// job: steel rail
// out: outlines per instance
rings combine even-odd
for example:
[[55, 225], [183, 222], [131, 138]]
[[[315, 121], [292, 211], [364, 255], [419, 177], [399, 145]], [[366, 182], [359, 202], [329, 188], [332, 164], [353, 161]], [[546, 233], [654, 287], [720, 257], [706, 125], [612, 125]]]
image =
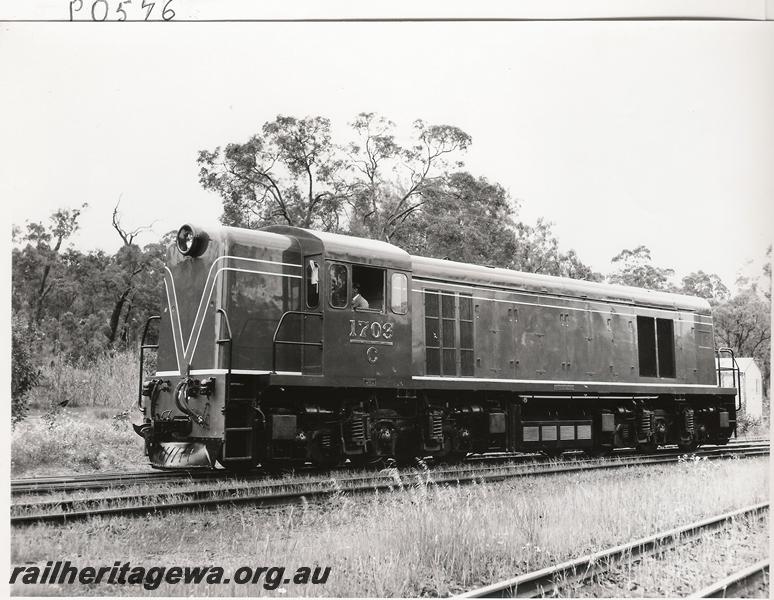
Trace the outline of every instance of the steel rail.
[[751, 588], [756, 587], [769, 577], [769, 560], [765, 559], [736, 572], [721, 580], [698, 591], [687, 597], [691, 599], [704, 598], [726, 598], [747, 597], [746, 592]]
[[553, 595], [560, 589], [572, 584], [582, 583], [595, 576], [608, 571], [613, 564], [624, 559], [638, 559], [663, 552], [680, 544], [691, 541], [704, 534], [721, 529], [738, 518], [761, 516], [769, 510], [769, 502], [764, 502], [704, 519], [601, 551], [476, 589], [457, 596], [459, 598], [501, 598], [505, 597], [528, 598]]
[[[213, 508], [229, 505], [249, 504], [261, 507], [292, 504], [312, 500], [321, 500], [339, 494], [357, 494], [404, 489], [406, 485], [421, 483], [433, 485], [460, 485], [472, 483], [492, 483], [520, 477], [543, 476], [584, 471], [611, 469], [680, 462], [681, 456], [659, 456], [646, 459], [623, 459], [593, 462], [589, 461], [563, 464], [554, 463], [544, 467], [528, 468], [516, 465], [512, 468], [487, 467], [483, 470], [445, 472], [431, 471], [415, 473], [396, 480], [393, 473], [378, 476], [320, 481], [315, 487], [299, 485], [301, 489], [268, 493], [271, 487], [285, 489], [293, 486], [286, 481], [259, 488], [237, 488], [200, 490], [138, 496], [86, 499], [12, 506], [18, 511], [29, 513], [11, 515], [11, 526], [18, 526], [39, 523], [64, 523], [87, 519], [97, 516], [144, 515], [183, 510]], [[104, 506], [112, 502], [149, 500], [149, 503], [131, 506]], [[760, 448], [755, 450], [742, 452], [742, 456], [767, 456], [770, 448]], [[708, 454], [707, 459], [734, 458], [738, 453]], [[79, 503], [94, 508], [73, 510]], [[45, 510], [58, 508], [60, 512], [40, 512]], [[165, 498], [170, 501], [160, 503]]]
[[63, 491], [73, 491], [103, 489], [113, 487], [121, 487], [144, 483], [187, 482], [202, 480], [219, 479], [228, 476], [228, 472], [222, 469], [196, 471], [190, 470], [171, 472], [148, 471], [144, 472], [130, 472], [51, 478], [36, 478], [11, 480], [11, 495], [30, 494], [42, 494]]
[[[249, 481], [266, 478], [266, 472], [261, 470], [251, 473], [242, 473], [236, 474], [223, 469], [209, 470], [195, 470], [188, 469], [179, 471], [146, 471], [48, 477], [11, 480], [11, 494], [15, 495], [94, 490], [143, 484], [177, 482], [187, 483], [200, 481], [229, 479], [239, 481]], [[499, 461], [548, 462], [551, 458], [533, 453], [492, 453], [494, 454], [473, 455], [466, 460], [466, 464], [483, 463], [495, 463]], [[697, 449], [694, 453], [720, 452], [743, 447], [753, 449], [768, 446], [768, 440], [755, 440], [747, 442], [732, 442], [724, 446], [708, 446]], [[622, 449], [614, 453], [611, 457], [634, 456], [652, 456], [639, 454], [630, 449]], [[684, 454], [682, 451], [667, 447], [658, 450], [654, 455], [662, 455], [675, 453]], [[567, 453], [563, 459], [573, 460], [575, 455]], [[336, 470], [347, 470], [347, 466]]]

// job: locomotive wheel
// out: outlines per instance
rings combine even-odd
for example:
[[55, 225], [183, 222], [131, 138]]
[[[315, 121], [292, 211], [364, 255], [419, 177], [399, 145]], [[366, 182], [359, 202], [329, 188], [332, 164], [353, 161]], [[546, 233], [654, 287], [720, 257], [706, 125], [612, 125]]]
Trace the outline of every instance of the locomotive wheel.
[[228, 461], [224, 463], [220, 461], [226, 470], [237, 473], [246, 473], [254, 470], [256, 465], [252, 461], [248, 460], [242, 461]]
[[343, 460], [339, 452], [335, 448], [325, 447], [322, 444], [323, 437], [322, 432], [316, 431], [313, 435], [310, 446], [310, 451], [311, 459], [315, 467], [322, 469], [330, 469], [340, 464]]
[[262, 469], [269, 474], [275, 476], [279, 476], [294, 473], [294, 465], [290, 460], [284, 459], [267, 459], [261, 463]]
[[422, 466], [424, 463], [424, 458], [420, 456], [405, 456], [403, 457], [396, 458], [397, 467], [402, 468], [418, 468], [423, 469], [426, 468]]
[[645, 443], [639, 444], [637, 448], [639, 452], [647, 454], [655, 453], [658, 448], [658, 444], [654, 439]]
[[439, 463], [452, 465], [460, 462], [464, 459], [466, 454], [462, 452], [454, 450], [453, 435], [453, 431], [447, 429], [444, 433], [443, 445], [441, 451], [434, 455], [434, 457]]
[[699, 446], [699, 442], [692, 437], [690, 438], [681, 438], [677, 443], [679, 449], [684, 452], [692, 452], [696, 450]]
[[217, 458], [217, 462], [227, 470], [236, 473], [245, 473], [254, 470], [257, 466], [254, 460], [223, 460], [223, 446], [221, 445]]
[[437, 456], [436, 459], [440, 464], [453, 465], [461, 463], [465, 457], [465, 453], [455, 452], [450, 452], [445, 454]]
[[362, 455], [354, 455], [348, 457], [351, 465], [355, 468], [362, 469], [380, 469], [385, 467], [387, 462], [387, 458], [380, 456], [374, 456], [367, 454]]
[[613, 447], [601, 446], [598, 446], [590, 448], [584, 450], [584, 453], [588, 456], [592, 458], [600, 458], [608, 456], [613, 453]]
[[560, 458], [563, 454], [565, 450], [558, 448], [552, 448], [548, 449], [542, 449], [540, 453], [550, 458]]

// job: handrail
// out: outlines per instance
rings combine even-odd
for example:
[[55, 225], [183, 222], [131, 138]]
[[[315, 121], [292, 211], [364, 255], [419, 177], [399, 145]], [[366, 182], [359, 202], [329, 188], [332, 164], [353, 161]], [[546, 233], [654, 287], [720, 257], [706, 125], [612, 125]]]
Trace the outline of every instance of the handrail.
[[158, 349], [158, 344], [145, 344], [145, 342], [149, 327], [151, 322], [155, 320], [161, 320], [160, 316], [155, 315], [148, 318], [145, 324], [141, 339], [140, 352], [139, 384], [138, 395], [138, 406], [142, 406], [142, 397], [144, 373], [144, 353], [145, 349]]
[[[717, 370], [718, 386], [722, 386], [722, 373], [731, 371], [733, 387], [737, 390], [738, 406], [735, 405], [735, 410], [739, 411], [742, 406], [742, 401], [741, 396], [742, 392], [740, 388], [741, 384], [741, 370], [735, 358], [733, 349], [728, 347], [717, 348], [715, 352], [717, 360]], [[728, 354], [731, 360], [731, 366], [727, 367], [722, 366], [722, 362], [723, 354]]]
[[[227, 379], [230, 381], [232, 370], [233, 335], [227, 313], [223, 308], [217, 308], [215, 313], [221, 314], [225, 322], [228, 335], [228, 338], [220, 338], [216, 340], [216, 344], [220, 345], [228, 343], [228, 358]], [[220, 332], [220, 326], [217, 331]]]
[[277, 345], [313, 346], [323, 348], [323, 341], [322, 330], [320, 342], [308, 342], [285, 340], [278, 340], [277, 337], [281, 327], [286, 317], [290, 315], [316, 316], [323, 320], [323, 312], [312, 313], [303, 311], [291, 310], [283, 313], [278, 322], [273, 335], [272, 344], [272, 374], [276, 374]]

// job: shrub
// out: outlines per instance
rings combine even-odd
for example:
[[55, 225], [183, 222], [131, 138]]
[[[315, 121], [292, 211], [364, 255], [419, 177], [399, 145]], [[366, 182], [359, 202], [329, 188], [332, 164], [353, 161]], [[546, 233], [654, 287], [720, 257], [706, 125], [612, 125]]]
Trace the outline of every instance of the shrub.
[[744, 413], [737, 414], [737, 434], [739, 435], [747, 433], [755, 433], [761, 431], [762, 422], [761, 418], [749, 416]]
[[28, 409], [28, 392], [40, 382], [41, 375], [39, 369], [34, 365], [29, 348], [30, 336], [34, 334], [34, 330], [25, 326], [17, 316], [12, 319], [12, 375], [11, 388], [12, 410], [12, 423], [16, 424], [25, 417]]

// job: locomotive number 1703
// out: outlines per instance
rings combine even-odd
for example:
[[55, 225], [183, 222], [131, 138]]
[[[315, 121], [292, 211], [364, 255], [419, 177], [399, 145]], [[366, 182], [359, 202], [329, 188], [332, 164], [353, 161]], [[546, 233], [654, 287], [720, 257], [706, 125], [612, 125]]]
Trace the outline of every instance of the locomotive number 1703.
[[378, 321], [354, 320], [349, 320], [350, 326], [349, 338], [375, 339], [374, 340], [380, 339], [389, 340], [393, 337], [393, 323], [388, 321], [383, 323]]

